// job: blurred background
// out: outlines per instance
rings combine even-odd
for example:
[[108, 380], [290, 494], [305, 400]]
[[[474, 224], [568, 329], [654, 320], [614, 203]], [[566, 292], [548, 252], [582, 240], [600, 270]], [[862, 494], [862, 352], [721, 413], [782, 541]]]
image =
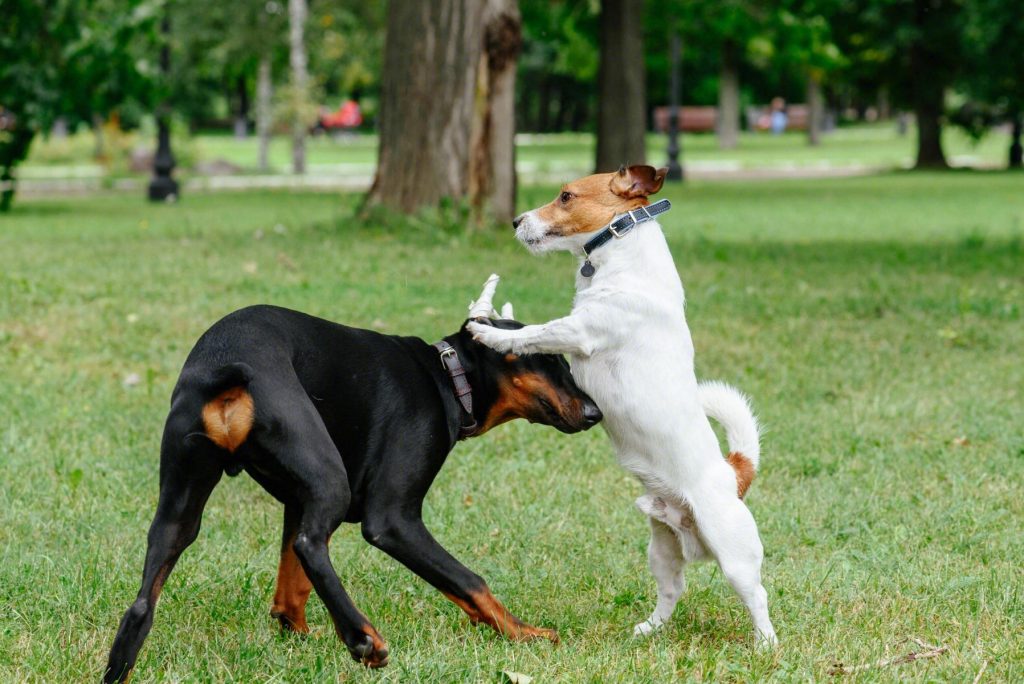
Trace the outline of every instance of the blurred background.
[[179, 198], [185, 189], [306, 188], [372, 191], [369, 199], [406, 211], [445, 200], [464, 201], [501, 221], [513, 214], [516, 183], [558, 182], [625, 163], [672, 164], [675, 177], [730, 178], [855, 175], [904, 168], [1020, 168], [1024, 78], [1024, 4], [1017, 0], [677, 0], [502, 0], [411, 2], [320, 0], [241, 0], [229, 4], [196, 0], [3, 0], [0, 40], [0, 167], [3, 209], [10, 207], [15, 189], [27, 196], [113, 190], [148, 192], [154, 199]]
[[[1012, 0], [0, 0], [0, 605], [0, 681], [95, 682], [119, 619], [135, 591], [157, 489], [160, 428], [183, 360], [195, 339], [226, 312], [255, 303], [272, 303], [363, 328], [435, 340], [456, 330], [485, 277], [496, 269], [521, 321], [545, 321], [565, 314], [573, 297], [573, 257], [534, 258], [511, 237], [510, 217], [555, 198], [560, 182], [642, 161], [672, 170], [660, 194], [674, 205], [659, 221], [685, 284], [699, 377], [722, 379], [750, 393], [764, 426], [764, 466], [748, 497], [767, 549], [765, 579], [783, 648], [769, 654], [749, 648], [749, 618], [712, 563], [687, 571], [690, 588], [671, 627], [647, 642], [626, 637], [655, 601], [654, 583], [643, 567], [648, 525], [631, 504], [640, 489], [617, 465], [601, 430], [570, 436], [519, 421], [462, 444], [436, 480], [423, 510], [428, 526], [520, 615], [563, 634], [559, 649], [507, 643], [469, 625], [462, 613], [347, 526], [332, 537], [332, 553], [354, 596], [394, 647], [387, 672], [362, 672], [336, 643], [321, 603], [310, 603], [311, 640], [280, 637], [267, 615], [280, 549], [279, 507], [251, 478], [236, 478], [213, 492], [199, 539], [169, 581], [134, 681], [508, 681], [496, 674], [510, 670], [548, 681], [825, 681], [842, 672], [862, 672], [870, 681], [1024, 681], [1021, 574], [1024, 466], [1024, 186], [1020, 145], [1024, 92], [1024, 1]], [[933, 658], [902, 660], [917, 642], [949, 647]]]

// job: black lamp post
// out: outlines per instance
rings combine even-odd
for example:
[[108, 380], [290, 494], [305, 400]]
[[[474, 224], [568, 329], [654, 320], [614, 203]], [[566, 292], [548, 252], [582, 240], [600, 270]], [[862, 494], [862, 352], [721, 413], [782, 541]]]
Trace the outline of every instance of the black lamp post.
[[679, 110], [680, 88], [680, 59], [681, 43], [678, 31], [673, 31], [671, 42], [670, 65], [670, 101], [668, 135], [668, 167], [667, 180], [682, 181], [684, 177], [684, 172], [679, 160], [682, 151], [679, 136], [680, 115]]
[[[158, 145], [154, 158], [154, 175], [148, 187], [148, 196], [150, 201], [159, 202], [173, 202], [179, 198], [179, 184], [170, 176], [176, 163], [170, 146], [170, 106], [166, 99], [157, 107]], [[166, 13], [161, 23], [161, 32], [163, 40], [160, 58], [161, 71], [165, 84], [170, 78], [170, 21]]]

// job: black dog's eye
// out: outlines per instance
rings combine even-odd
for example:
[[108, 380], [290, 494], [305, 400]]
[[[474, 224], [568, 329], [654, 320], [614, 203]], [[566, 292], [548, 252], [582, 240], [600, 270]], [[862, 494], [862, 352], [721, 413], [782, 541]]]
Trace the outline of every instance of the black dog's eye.
[[573, 197], [572, 193], [567, 191], [563, 191], [560, 196], [560, 201], [564, 204], [568, 203]]

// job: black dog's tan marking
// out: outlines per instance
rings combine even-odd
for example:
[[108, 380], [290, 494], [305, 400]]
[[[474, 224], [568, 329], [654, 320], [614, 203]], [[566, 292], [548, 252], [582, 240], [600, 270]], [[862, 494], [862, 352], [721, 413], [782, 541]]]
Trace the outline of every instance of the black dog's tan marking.
[[242, 387], [235, 387], [226, 390], [203, 407], [202, 416], [205, 432], [214, 444], [233, 453], [246, 440], [253, 423], [253, 404], [251, 395]]
[[[331, 534], [342, 522], [361, 523], [364, 538], [399, 561], [457, 603], [475, 621], [484, 623], [512, 639], [539, 637], [557, 640], [555, 631], [526, 625], [494, 598], [483, 579], [454, 559], [431, 535], [420, 518], [424, 497], [465, 424], [476, 423], [474, 437], [509, 419], [524, 418], [570, 432], [589, 428], [602, 418], [599, 409], [573, 382], [566, 361], [558, 355], [501, 355], [473, 341], [465, 328], [445, 338], [457, 354], [472, 388], [472, 421], [466, 419], [436, 349], [418, 338], [389, 336], [347, 327], [279, 307], [259, 306], [240, 310], [219, 321], [198, 341], [186, 362], [174, 391], [161, 445], [160, 496], [149, 534], [142, 584], [135, 600], [122, 619], [108, 659], [105, 682], [126, 680], [151, 625], [160, 590], [181, 553], [197, 538], [205, 502], [225, 471], [233, 476], [243, 469], [285, 506], [281, 553], [272, 612], [283, 628], [307, 633], [305, 604], [312, 590], [324, 601], [337, 633], [355, 659], [373, 668], [387, 665], [389, 653], [383, 638], [350, 599], [332, 565], [327, 549]], [[515, 321], [493, 321], [497, 327], [521, 327]]]
[[551, 629], [534, 627], [523, 622], [507, 610], [487, 587], [477, 590], [468, 592], [464, 598], [446, 592], [447, 598], [460, 607], [469, 617], [474, 624], [483, 622], [508, 638], [515, 641], [543, 638], [558, 644], [559, 638], [557, 632]]

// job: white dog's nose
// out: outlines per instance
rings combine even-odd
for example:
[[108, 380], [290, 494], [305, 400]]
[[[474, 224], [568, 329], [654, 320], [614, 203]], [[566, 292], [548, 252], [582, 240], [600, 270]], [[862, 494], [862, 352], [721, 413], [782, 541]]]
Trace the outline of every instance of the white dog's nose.
[[512, 224], [514, 229], [517, 229], [524, 218], [526, 214], [521, 214], [513, 219]]

